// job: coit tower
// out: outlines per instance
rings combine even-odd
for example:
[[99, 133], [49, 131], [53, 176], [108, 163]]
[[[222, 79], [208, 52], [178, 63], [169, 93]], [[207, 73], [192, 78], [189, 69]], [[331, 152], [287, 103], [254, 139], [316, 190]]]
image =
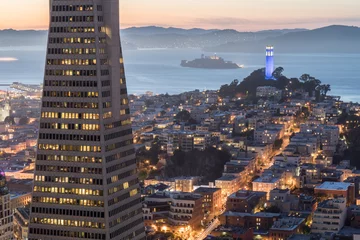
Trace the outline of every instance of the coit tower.
[[141, 239], [145, 237], [139, 188], [138, 182], [125, 75], [119, 33], [119, 0], [50, 0], [50, 25], [48, 39], [38, 146], [30, 217], [29, 238], [33, 240], [92, 239]]
[[266, 64], [265, 75], [265, 79], [269, 80], [272, 79], [273, 79], [274, 65], [274, 47], [272, 46], [267, 46], [266, 49]]

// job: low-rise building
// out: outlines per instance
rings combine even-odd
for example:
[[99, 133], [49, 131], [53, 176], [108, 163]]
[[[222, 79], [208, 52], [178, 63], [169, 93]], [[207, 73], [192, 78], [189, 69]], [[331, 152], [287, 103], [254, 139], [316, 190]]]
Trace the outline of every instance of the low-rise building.
[[263, 207], [266, 202], [266, 197], [267, 193], [265, 192], [259, 192], [251, 191], [241, 190], [239, 191], [234, 193], [229, 196], [226, 203], [226, 210], [228, 211], [239, 212], [252, 213], [258, 208]]
[[179, 177], [175, 178], [175, 191], [184, 192], [193, 192], [194, 188], [194, 186], [198, 183], [199, 179], [199, 177]]
[[271, 198], [270, 197], [270, 191], [276, 188], [279, 188], [280, 183], [280, 179], [275, 177], [270, 176], [272, 175], [266, 175], [268, 176], [263, 176], [259, 178], [254, 180], [252, 183], [253, 191], [266, 192], [267, 194], [267, 199]]
[[248, 213], [236, 212], [226, 211], [226, 212], [222, 214], [219, 218], [221, 225], [228, 226], [234, 226], [248, 228], [254, 228], [254, 230], [266, 230], [266, 231], [270, 229], [275, 221], [276, 221], [280, 218], [280, 214], [278, 213], [272, 213], [258, 212], [254, 214], [252, 213]]
[[326, 196], [330, 198], [342, 197], [346, 199], [348, 204], [356, 202], [355, 201], [355, 188], [353, 183], [345, 182], [325, 182], [315, 188], [314, 190], [315, 194], [322, 195]]
[[324, 234], [328, 232], [336, 233], [340, 231], [340, 229], [344, 226], [346, 218], [346, 198], [336, 198], [332, 199], [326, 200], [318, 204], [318, 206], [314, 213], [313, 217], [313, 221], [311, 231], [313, 233], [319, 233]]
[[13, 212], [16, 208], [22, 208], [26, 206], [31, 202], [32, 194], [31, 192], [26, 193], [22, 192], [10, 192], [11, 208]]
[[204, 215], [202, 211], [202, 197], [200, 194], [179, 192], [159, 192], [150, 196], [146, 197], [143, 203], [143, 210], [145, 225], [151, 225], [157, 222], [155, 220], [161, 220], [161, 222], [166, 222], [171, 227], [175, 230], [185, 227], [189, 226], [193, 229], [198, 229], [202, 220]]
[[193, 192], [202, 195], [203, 199], [202, 200], [202, 206], [204, 215], [208, 215], [210, 219], [211, 219], [219, 214], [221, 210], [222, 206], [222, 199], [221, 190], [220, 188], [200, 187]]
[[288, 239], [291, 235], [296, 234], [301, 232], [305, 224], [305, 219], [303, 218], [294, 218], [286, 217], [288, 218], [283, 218], [276, 221], [270, 229], [269, 232], [269, 237], [271, 240]]
[[297, 210], [299, 205], [299, 199], [297, 196], [293, 195], [290, 194], [290, 190], [288, 189], [280, 189], [276, 188], [270, 191], [270, 198], [268, 202], [271, 206], [275, 206], [279, 208], [282, 212], [288, 213], [292, 210]]
[[15, 239], [19, 240], [23, 240], [28, 239], [28, 227], [29, 221], [30, 209], [28, 208], [16, 208], [14, 214], [13, 220], [14, 224], [14, 235]]
[[215, 185], [217, 188], [221, 188], [222, 195], [223, 199], [222, 199], [224, 204], [225, 203], [228, 196], [235, 192], [239, 190], [240, 187], [239, 182], [239, 178], [231, 175], [225, 175], [215, 180]]

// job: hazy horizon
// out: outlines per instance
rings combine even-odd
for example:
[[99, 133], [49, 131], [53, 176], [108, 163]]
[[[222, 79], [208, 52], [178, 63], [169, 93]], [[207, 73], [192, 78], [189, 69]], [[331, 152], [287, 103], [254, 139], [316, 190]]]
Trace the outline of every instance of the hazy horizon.
[[[124, 30], [134, 28], [147, 28], [151, 27], [168, 29], [175, 28], [187, 30], [197, 29], [210, 30], [235, 30], [241, 32], [243, 32], [240, 30], [238, 30], [230, 28], [205, 28], [193, 26], [188, 28], [184, 27], [170, 26], [150, 25], [145, 25], [143, 26], [135, 26], [121, 27], [120, 30]], [[332, 26], [336, 26], [355, 27], [360, 28], [360, 23], [359, 26], [352, 25], [336, 24], [332, 24], [330, 25], [325, 25], [314, 28], [297, 27], [295, 28], [274, 28], [264, 29], [254, 30], [254, 32], [261, 31], [268, 31], [275, 30], [273, 31], [280, 30], [291, 30], [300, 29], [311, 30], [328, 27]], [[31, 28], [27, 29], [5, 28], [4, 28], [0, 28], [0, 31], [6, 30], [25, 31], [48, 31], [48, 28], [40, 29]], [[244, 32], [251, 32], [250, 29], [249, 31], [242, 31]]]
[[[274, 29], [285, 29], [302, 28], [313, 29], [330, 25], [337, 25], [360, 26], [360, 18], [358, 14], [358, 9], [360, 9], [360, 1], [356, 0], [345, 0], [340, 3], [336, 1], [322, 0], [318, 0], [314, 1], [310, 0], [246, 0], [242, 1], [234, 0], [213, 1], [195, 0], [172, 0], [174, 1], [158, 0], [149, 1], [143, 0], [120, 0], [121, 24], [121, 28], [149, 26], [172, 27], [184, 28], [188, 29], [194, 27], [208, 29], [234, 29], [240, 31], [254, 31]], [[23, 30], [27, 29], [44, 30], [48, 28], [48, 9], [49, 1], [43, 0], [3, 0], [3, 14], [0, 15], [0, 29], [10, 29]], [[193, 9], [197, 9], [195, 18], [194, 13]]]

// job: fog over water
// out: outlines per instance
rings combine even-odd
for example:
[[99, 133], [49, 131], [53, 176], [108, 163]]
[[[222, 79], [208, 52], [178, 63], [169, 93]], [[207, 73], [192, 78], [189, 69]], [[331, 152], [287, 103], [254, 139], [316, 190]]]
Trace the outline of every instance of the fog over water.
[[[247, 76], [254, 70], [264, 67], [265, 58], [264, 54], [226, 53], [217, 54], [227, 60], [246, 66], [242, 69], [226, 70], [214, 70], [183, 68], [180, 65], [181, 60], [191, 60], [198, 57], [202, 54], [201, 50], [195, 49], [148, 49], [146, 50], [132, 50], [124, 51], [124, 57], [128, 88], [129, 93], [135, 93], [140, 94], [150, 90], [156, 93], [167, 93], [171, 94], [198, 89], [217, 89], [223, 84], [229, 83], [235, 79], [241, 80]], [[331, 85], [332, 90], [329, 94], [341, 96], [343, 100], [360, 102], [359, 90], [360, 86], [360, 54], [279, 54], [275, 54], [275, 66], [282, 66], [285, 70], [284, 74], [288, 77], [299, 77], [302, 73], [307, 73], [319, 79], [324, 83]], [[45, 63], [45, 49], [41, 47], [18, 47], [16, 48], [0, 48], [0, 84], [9, 84], [16, 81], [24, 83], [37, 84], [42, 82]]]

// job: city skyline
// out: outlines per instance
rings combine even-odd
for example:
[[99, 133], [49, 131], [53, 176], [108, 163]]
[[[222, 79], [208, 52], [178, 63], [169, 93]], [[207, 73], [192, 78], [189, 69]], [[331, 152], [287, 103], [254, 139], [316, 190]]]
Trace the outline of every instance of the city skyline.
[[[307, 28], [311, 29], [334, 24], [360, 26], [360, 20], [357, 11], [360, 6], [360, 2], [353, 0], [347, 0], [343, 1], [339, 4], [335, 2], [331, 3], [325, 0], [320, 0], [313, 2], [306, 0], [295, 0], [290, 2], [285, 0], [268, 1], [270, 0], [242, 1], [226, 0], [226, 5], [219, 1], [212, 1], [205, 4], [201, 0], [193, 1], [188, 0], [184, 1], [175, 1], [169, 2], [162, 0], [147, 1], [143, 0], [123, 0], [120, 4], [120, 12], [122, 24], [120, 28], [125, 28], [135, 26], [146, 26], [153, 25], [167, 27], [174, 27], [191, 28], [196, 27], [209, 29], [214, 28], [225, 29], [230, 28], [242, 31], [251, 31], [271, 29], [294, 28]], [[0, 29], [48, 29], [48, 20], [47, 11], [49, 2], [42, 0], [34, 0], [30, 2], [25, 0], [2, 0], [5, 1], [3, 14], [0, 17]], [[192, 11], [188, 11], [193, 8], [197, 13], [195, 17]], [[27, 11], [30, 7], [33, 11]]]

